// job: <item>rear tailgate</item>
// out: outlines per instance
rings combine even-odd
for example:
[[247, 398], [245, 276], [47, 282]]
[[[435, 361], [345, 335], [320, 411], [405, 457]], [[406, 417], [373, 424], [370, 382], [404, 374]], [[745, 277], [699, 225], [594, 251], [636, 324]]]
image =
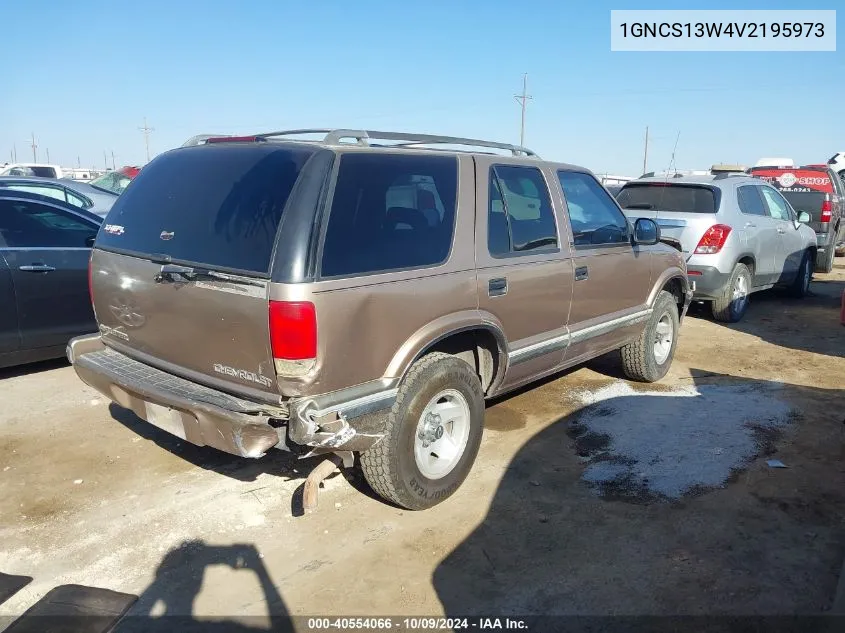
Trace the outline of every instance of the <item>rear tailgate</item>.
[[704, 185], [687, 183], [657, 182], [634, 182], [626, 184], [617, 196], [617, 200], [627, 217], [633, 222], [640, 218], [650, 218], [655, 220], [660, 227], [663, 239], [679, 247], [688, 260], [705, 231], [714, 224], [720, 201], [720, 190]]
[[91, 281], [95, 311], [106, 344], [159, 368], [230, 391], [268, 397], [278, 392], [269, 335], [268, 290], [270, 263], [277, 231], [288, 198], [307, 158], [314, 152], [311, 148], [275, 147], [270, 143], [187, 148], [171, 151], [150, 162], [119, 198], [100, 232], [92, 254]]
[[811, 219], [809, 226], [819, 233], [826, 233], [828, 229], [828, 222], [821, 223], [822, 205], [826, 200], [830, 200], [835, 193], [832, 182], [828, 173], [824, 171], [795, 168], [794, 169], [752, 168], [751, 172], [753, 176], [760, 178], [777, 189], [787, 199], [798, 214], [805, 212], [809, 214]]

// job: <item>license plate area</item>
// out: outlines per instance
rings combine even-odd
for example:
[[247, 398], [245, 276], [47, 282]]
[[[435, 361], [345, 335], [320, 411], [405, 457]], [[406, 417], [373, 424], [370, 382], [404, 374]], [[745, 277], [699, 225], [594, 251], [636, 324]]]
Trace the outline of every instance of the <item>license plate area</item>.
[[146, 421], [155, 426], [184, 440], [186, 437], [184, 426], [180, 412], [165, 406], [147, 402], [145, 402]]

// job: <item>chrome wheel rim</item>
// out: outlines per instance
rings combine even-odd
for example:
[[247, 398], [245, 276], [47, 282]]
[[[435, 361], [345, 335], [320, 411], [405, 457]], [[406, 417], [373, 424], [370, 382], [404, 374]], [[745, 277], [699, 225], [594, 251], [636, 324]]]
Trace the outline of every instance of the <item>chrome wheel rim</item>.
[[440, 479], [452, 471], [460, 460], [468, 443], [470, 427], [470, 410], [466, 398], [458, 390], [448, 389], [439, 393], [431, 399], [423, 411], [417, 426], [414, 439], [414, 456], [417, 467], [423, 476], [431, 480]]
[[655, 333], [653, 351], [655, 360], [658, 365], [662, 365], [668, 358], [672, 348], [674, 329], [673, 323], [669, 314], [665, 313], [658, 321], [655, 329]]
[[735, 280], [732, 292], [732, 307], [734, 314], [741, 314], [745, 309], [748, 299], [748, 279], [743, 275], [739, 275]]

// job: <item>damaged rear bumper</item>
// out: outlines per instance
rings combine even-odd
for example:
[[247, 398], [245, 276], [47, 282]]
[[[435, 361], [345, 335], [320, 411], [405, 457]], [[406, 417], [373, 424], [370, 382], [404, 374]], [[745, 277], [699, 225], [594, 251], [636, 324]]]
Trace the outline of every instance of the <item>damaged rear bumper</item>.
[[289, 449], [288, 442], [310, 448], [306, 455], [334, 452], [367, 450], [383, 436], [380, 432], [362, 431], [353, 423], [367, 414], [390, 407], [395, 399], [395, 389], [361, 393], [357, 391], [286, 402], [273, 405], [246, 400], [179, 377], [136, 360], [104, 345], [99, 334], [74, 338], [67, 347], [67, 356], [81, 380], [119, 405], [132, 411], [140, 418], [195, 445], [212, 447], [242, 457], [259, 458], [272, 448]]

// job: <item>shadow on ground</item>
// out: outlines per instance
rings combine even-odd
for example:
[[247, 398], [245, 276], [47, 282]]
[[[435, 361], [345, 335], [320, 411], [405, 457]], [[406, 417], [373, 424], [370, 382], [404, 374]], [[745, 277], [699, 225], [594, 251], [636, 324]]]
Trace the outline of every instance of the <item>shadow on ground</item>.
[[[492, 614], [631, 615], [722, 614], [731, 615], [820, 613], [830, 606], [845, 548], [841, 517], [845, 515], [845, 478], [841, 465], [845, 452], [845, 393], [696, 372], [690, 385], [704, 394], [709, 386], [718, 385], [749, 393], [748, 405], [760, 404], [760, 398], [777, 398], [802, 411], [783, 435], [751, 432], [756, 444], [744, 467], [729, 469], [727, 485], [691, 486], [680, 499], [638, 495], [636, 490], [603, 490], [584, 481], [583, 475], [600, 449], [622, 459], [631, 474], [650, 473], [661, 466], [684, 474], [688, 464], [709, 464], [708, 456], [667, 445], [659, 426], [672, 434], [671, 393], [599, 402], [566, 416], [527, 441], [507, 467], [484, 521], [435, 570], [432, 582], [448, 616]], [[580, 460], [576, 454], [584, 449], [573, 436], [586, 411], [601, 419], [601, 408], [612, 408], [618, 428], [612, 445], [587, 447]], [[659, 423], [642, 430], [626, 419], [625, 413], [658, 397], [662, 398]], [[678, 406], [678, 414], [693, 417], [703, 434], [720, 425], [702, 397], [702, 408]], [[774, 452], [789, 468], [769, 469], [762, 456]], [[689, 420], [684, 421], [687, 434], [675, 439], [700, 442]], [[764, 422], [749, 405], [748, 425]], [[635, 435], [639, 452], [624, 449]], [[656, 450], [649, 450], [647, 433], [652, 433]], [[631, 464], [632, 454], [645, 461]]]
[[[225, 546], [211, 546], [200, 539], [183, 543], [165, 556], [157, 568], [154, 581], [138, 598], [137, 602], [115, 629], [115, 633], [133, 633], [165, 631], [197, 631], [243, 633], [263, 631], [293, 631], [287, 608], [256, 547], [250, 544], [237, 544]], [[196, 599], [202, 591], [207, 570], [215, 566], [222, 566], [239, 573], [252, 573], [257, 580], [263, 595], [253, 600], [262, 602], [266, 616], [239, 616], [233, 613], [232, 617], [198, 617], [194, 615]]]
[[[764, 341], [785, 348], [805, 351], [842, 358], [845, 357], [845, 329], [840, 322], [841, 297], [845, 286], [845, 281], [815, 278], [810, 287], [810, 294], [802, 299], [791, 298], [784, 290], [774, 289], [752, 294], [746, 315], [739, 323], [720, 323], [725, 327], [757, 337]], [[709, 304], [693, 304], [690, 309], [690, 317], [712, 320]]]
[[[139, 436], [153, 442], [163, 449], [200, 468], [211, 471], [242, 482], [253, 482], [259, 475], [269, 474], [284, 480], [302, 480], [302, 483], [293, 494], [291, 500], [291, 510], [294, 516], [301, 516], [304, 512], [302, 504], [304, 481], [313, 470], [323, 461], [324, 457], [320, 456], [301, 459], [295, 454], [281, 450], [271, 450], [263, 457], [256, 459], [238, 457], [213, 448], [196, 446], [154, 426], [136, 416], [133, 412], [111, 402], [109, 409], [112, 418]], [[365, 494], [374, 495], [357, 471], [352, 469], [341, 469], [328, 477], [342, 476], [354, 487]]]
[[68, 361], [64, 358], [54, 359], [25, 364], [4, 368], [0, 368], [0, 381], [7, 379], [35, 374], [69, 366]]

